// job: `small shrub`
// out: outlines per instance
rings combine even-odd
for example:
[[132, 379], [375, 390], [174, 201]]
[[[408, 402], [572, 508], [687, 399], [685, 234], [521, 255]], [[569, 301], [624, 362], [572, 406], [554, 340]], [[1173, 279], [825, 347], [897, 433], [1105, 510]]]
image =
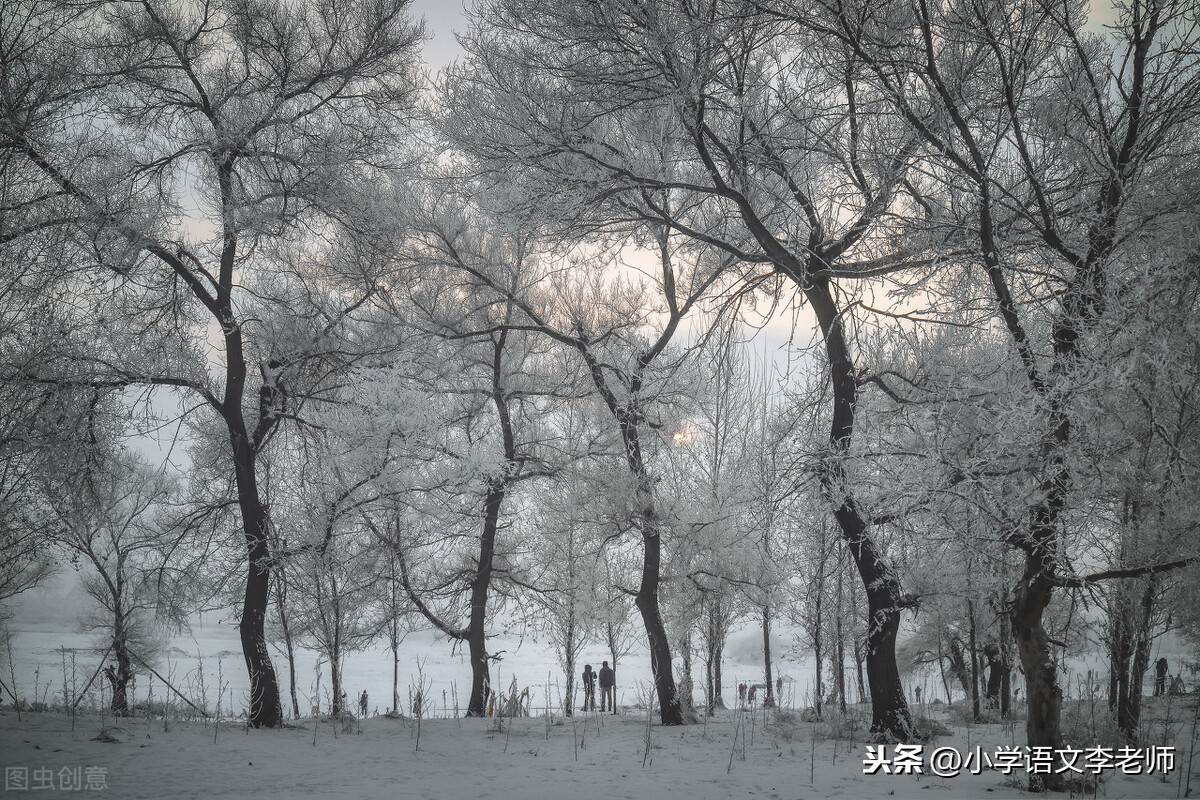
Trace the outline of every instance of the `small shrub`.
[[855, 710], [849, 710], [844, 713], [837, 711], [827, 712], [824, 721], [818, 724], [815, 734], [817, 738], [828, 739], [863, 740], [870, 732], [870, 722], [866, 715]]
[[952, 735], [952, 730], [942, 723], [938, 721], [925, 716], [917, 715], [913, 717], [913, 722], [916, 735], [919, 740], [923, 742], [929, 742], [938, 737], [948, 736]]
[[1106, 704], [1095, 707], [1089, 701], [1063, 701], [1060, 727], [1063, 744], [1078, 748], [1094, 746], [1121, 747], [1127, 744], [1126, 738]]

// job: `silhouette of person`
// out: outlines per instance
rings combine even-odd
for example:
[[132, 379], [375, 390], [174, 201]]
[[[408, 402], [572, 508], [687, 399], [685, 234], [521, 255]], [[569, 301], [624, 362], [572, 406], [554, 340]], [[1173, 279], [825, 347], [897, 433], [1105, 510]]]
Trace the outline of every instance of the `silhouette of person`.
[[583, 711], [595, 711], [596, 702], [595, 699], [596, 674], [593, 670], [591, 664], [586, 664], [582, 675], [584, 694], [584, 700]]
[[615, 677], [614, 672], [609, 666], [607, 661], [603, 661], [598, 675], [601, 694], [601, 703], [600, 712], [606, 712], [606, 700], [611, 709], [611, 713], [616, 714], [617, 712], [615, 702]]
[[1166, 694], [1166, 679], [1168, 671], [1168, 663], [1166, 657], [1161, 657], [1156, 662], [1155, 672], [1156, 672], [1155, 680], [1154, 697]]

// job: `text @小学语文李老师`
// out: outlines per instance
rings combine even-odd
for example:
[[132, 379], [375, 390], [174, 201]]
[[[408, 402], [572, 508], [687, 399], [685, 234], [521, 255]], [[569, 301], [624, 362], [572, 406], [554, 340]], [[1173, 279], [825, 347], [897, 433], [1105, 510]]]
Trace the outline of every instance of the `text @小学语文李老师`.
[[887, 774], [906, 775], [929, 774], [940, 777], [953, 777], [965, 773], [978, 775], [990, 770], [1008, 774], [1018, 771], [1034, 774], [1099, 774], [1105, 771], [1119, 771], [1128, 776], [1169, 772], [1175, 768], [1175, 748], [1166, 746], [1141, 747], [1114, 747], [1094, 746], [1083, 748], [1064, 747], [1060, 748], [1040, 747], [1000, 746], [990, 751], [978, 746], [963, 751], [947, 746], [930, 748], [926, 758], [926, 746], [918, 744], [898, 744], [894, 745], [867, 745], [863, 761], [863, 774]]

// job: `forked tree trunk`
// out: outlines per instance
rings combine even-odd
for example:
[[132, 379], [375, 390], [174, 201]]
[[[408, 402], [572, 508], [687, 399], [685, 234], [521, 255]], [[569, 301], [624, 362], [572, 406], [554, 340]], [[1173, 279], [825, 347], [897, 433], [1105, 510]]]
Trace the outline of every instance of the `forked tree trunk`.
[[1137, 626], [1132, 630], [1133, 649], [1132, 658], [1127, 660], [1122, 666], [1122, 691], [1118, 705], [1117, 722], [1123, 733], [1130, 742], [1136, 741], [1139, 726], [1144, 677], [1149, 666], [1151, 641], [1150, 628], [1157, 585], [1156, 576], [1149, 576], [1144, 583], [1135, 620], [1131, 622]]
[[706, 690], [708, 694], [708, 703], [707, 714], [713, 715], [716, 709], [724, 709], [726, 706], [723, 700], [723, 682], [722, 661], [725, 636], [725, 627], [720, 606], [719, 594], [710, 593], [705, 597], [706, 617], [705, 647], [706, 653]]

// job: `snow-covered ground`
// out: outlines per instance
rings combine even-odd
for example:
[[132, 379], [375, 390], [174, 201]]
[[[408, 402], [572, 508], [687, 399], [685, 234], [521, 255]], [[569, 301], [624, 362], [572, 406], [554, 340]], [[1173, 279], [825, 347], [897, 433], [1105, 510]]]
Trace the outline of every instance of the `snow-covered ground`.
[[[431, 719], [421, 723], [419, 745], [415, 721], [377, 716], [341, 724], [308, 720], [283, 730], [249, 730], [229, 722], [125, 720], [87, 716], [74, 721], [60, 713], [25, 713], [20, 721], [9, 708], [0, 713], [0, 757], [7, 779], [25, 777], [29, 790], [10, 787], [4, 797], [34, 793], [35, 780], [56, 787], [42, 796], [63, 795], [64, 784], [102, 783], [111, 797], [184, 799], [218, 797], [472, 798], [682, 798], [689, 800], [708, 798], [1007, 798], [1023, 796], [1024, 775], [988, 771], [945, 778], [922, 775], [863, 775], [865, 748], [861, 741], [828, 738], [823, 725], [771, 717], [761, 712], [725, 711], [707, 723], [680, 727], [647, 726], [645, 709], [624, 708], [619, 716], [593, 714], [572, 719], [533, 717], [504, 720], [500, 731], [492, 719]], [[1180, 772], [1165, 777], [1111, 775], [1095, 796], [1117, 798], [1164, 798], [1181, 796]], [[957, 727], [934, 744], [966, 751], [980, 744], [985, 752], [1020, 738], [1020, 727], [987, 726]], [[1191, 718], [1190, 699], [1176, 702], [1181, 719]], [[106, 721], [114, 742], [95, 741]], [[1180, 752], [1181, 768], [1187, 769], [1187, 753]]]
[[[187, 634], [171, 639], [153, 661], [157, 671], [196, 703], [212, 708], [221, 683], [224, 710], [232, 703], [240, 713], [248, 703], [248, 681], [237, 630], [232, 624], [195, 624]], [[71, 694], [82, 689], [97, 666], [103, 649], [96, 634], [64, 633], [61, 621], [15, 626], [12, 648], [13, 668], [19, 695], [30, 700], [44, 700], [50, 705], [62, 702], [62, 686], [67, 685]], [[472, 677], [463, 646], [457, 648], [430, 630], [410, 634], [400, 647], [399, 690], [401, 711], [409, 710], [408, 691], [423, 679], [432, 715], [453, 715], [456, 695], [464, 709]], [[507, 690], [514, 677], [521, 689], [529, 687], [536, 708], [544, 708], [547, 685], [553, 706], [560, 707], [566, 679], [550, 646], [527, 637], [498, 636], [489, 640], [489, 650], [501, 657], [492, 668], [492, 680], [498, 689]], [[377, 641], [371, 648], [346, 654], [342, 687], [354, 701], [366, 689], [371, 712], [385, 713], [392, 706], [392, 654], [383, 641]], [[723, 658], [725, 703], [734, 703], [737, 684], [763, 681], [760, 634], [750, 627], [733, 638]], [[317, 652], [300, 646], [296, 650], [297, 696], [302, 715], [311, 713], [317, 698], [323, 711], [329, 710], [329, 669], [323, 664], [319, 683], [316, 676]], [[630, 705], [651, 678], [648, 653], [640, 645], [619, 663], [618, 701]], [[784, 695], [800, 705], [810, 693], [812, 668], [802, 659], [787, 659], [775, 664], [776, 675], [785, 677]], [[138, 665], [134, 693], [135, 703], [165, 699], [163, 683]], [[286, 710], [290, 708], [287, 662], [281, 648], [271, 650]], [[598, 670], [602, 661], [611, 657], [598, 646], [585, 648], [576, 671], [589, 662]], [[702, 693], [703, 666], [697, 660], [692, 671], [698, 699]], [[8, 653], [0, 653], [0, 679], [9, 684]], [[71, 678], [71, 654], [75, 653], [75, 676]]]

